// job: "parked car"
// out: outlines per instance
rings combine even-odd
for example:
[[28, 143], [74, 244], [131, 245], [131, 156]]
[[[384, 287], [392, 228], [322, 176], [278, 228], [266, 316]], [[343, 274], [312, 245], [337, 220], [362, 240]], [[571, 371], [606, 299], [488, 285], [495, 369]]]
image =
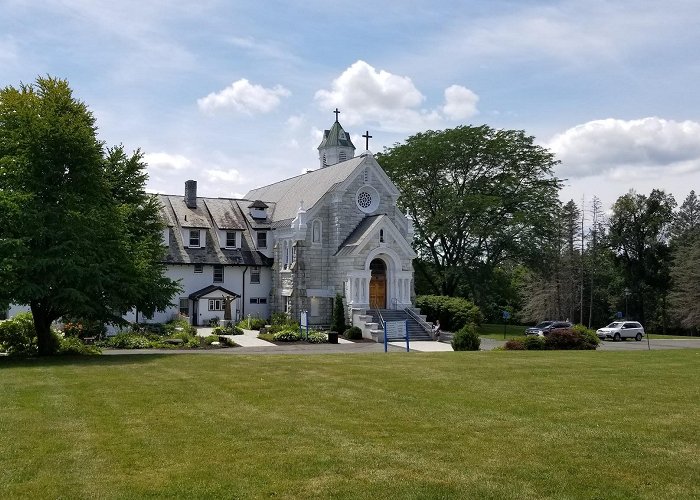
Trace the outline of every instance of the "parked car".
[[597, 330], [597, 336], [601, 339], [606, 339], [611, 338], [616, 341], [627, 338], [634, 338], [640, 342], [645, 334], [643, 326], [639, 322], [631, 321], [617, 321]]
[[567, 321], [554, 321], [548, 320], [540, 323], [533, 327], [527, 328], [525, 332], [526, 337], [529, 335], [546, 336], [552, 329], [569, 328], [573, 325]]

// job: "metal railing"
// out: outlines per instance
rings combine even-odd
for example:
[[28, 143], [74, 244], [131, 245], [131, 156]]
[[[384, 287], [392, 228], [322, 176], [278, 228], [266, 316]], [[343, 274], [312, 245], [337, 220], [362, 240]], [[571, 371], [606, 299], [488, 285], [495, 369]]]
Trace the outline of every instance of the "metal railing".
[[412, 318], [428, 333], [432, 336], [433, 332], [433, 326], [427, 322], [417, 315], [414, 311], [407, 307], [404, 310], [408, 316]]
[[382, 315], [380, 310], [377, 307], [375, 310], [379, 319], [381, 325], [381, 329], [383, 330], [385, 326], [385, 322]]

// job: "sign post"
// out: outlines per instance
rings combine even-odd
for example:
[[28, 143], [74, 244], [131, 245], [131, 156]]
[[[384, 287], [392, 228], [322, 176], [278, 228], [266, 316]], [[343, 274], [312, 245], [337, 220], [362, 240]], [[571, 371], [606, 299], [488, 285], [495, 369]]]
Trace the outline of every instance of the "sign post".
[[407, 326], [408, 320], [402, 321], [384, 322], [384, 352], [388, 352], [388, 339], [390, 335], [394, 339], [406, 339], [406, 351], [409, 352], [410, 350], [408, 329]]
[[300, 312], [300, 332], [304, 337], [307, 341], [308, 339], [308, 311], [304, 310]]
[[502, 315], [504, 322], [504, 340], [506, 339], [507, 327], [507, 322], [510, 317], [510, 313], [508, 311], [504, 310], [502, 311]]

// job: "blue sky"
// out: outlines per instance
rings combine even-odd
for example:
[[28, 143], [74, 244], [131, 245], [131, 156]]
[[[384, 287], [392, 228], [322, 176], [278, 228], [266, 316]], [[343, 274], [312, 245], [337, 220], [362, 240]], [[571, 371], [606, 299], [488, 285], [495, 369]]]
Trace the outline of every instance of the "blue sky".
[[365, 147], [360, 135], [370, 130], [370, 150], [377, 152], [419, 131], [470, 124], [526, 130], [562, 160], [556, 174], [567, 179], [562, 200], [600, 197], [606, 208], [630, 188], [647, 195], [655, 186], [673, 193], [679, 204], [692, 189], [700, 191], [700, 5], [696, 0], [638, 1], [383, 1], [328, 2], [198, 1], [0, 0], [0, 85], [15, 85], [47, 74], [68, 79], [77, 97], [86, 102], [96, 116], [100, 137], [108, 144], [122, 143], [129, 149], [142, 148], [149, 163], [150, 190], [176, 194], [184, 191], [185, 179], [197, 179], [202, 196], [240, 196], [253, 187], [280, 180], [318, 166], [317, 150], [322, 131], [334, 122], [333, 108], [341, 109], [340, 121], [360, 151]]

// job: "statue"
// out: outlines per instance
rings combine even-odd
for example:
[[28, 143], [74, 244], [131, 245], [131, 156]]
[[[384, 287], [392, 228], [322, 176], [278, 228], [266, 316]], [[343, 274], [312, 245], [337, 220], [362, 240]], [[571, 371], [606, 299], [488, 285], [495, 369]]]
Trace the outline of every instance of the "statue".
[[231, 303], [234, 299], [234, 297], [230, 296], [225, 296], [224, 298], [223, 296], [224, 306], [224, 320], [229, 322], [232, 320], [231, 307]]

